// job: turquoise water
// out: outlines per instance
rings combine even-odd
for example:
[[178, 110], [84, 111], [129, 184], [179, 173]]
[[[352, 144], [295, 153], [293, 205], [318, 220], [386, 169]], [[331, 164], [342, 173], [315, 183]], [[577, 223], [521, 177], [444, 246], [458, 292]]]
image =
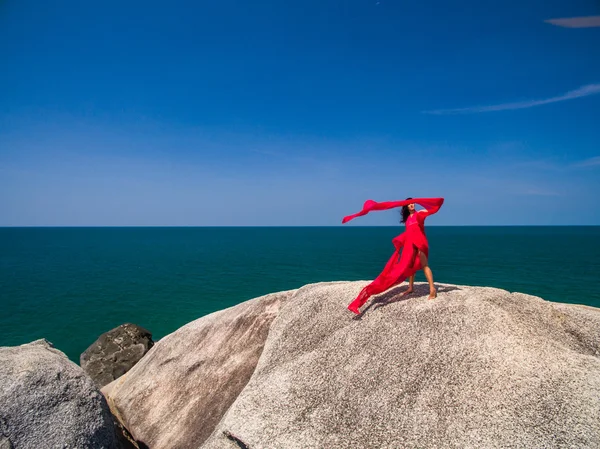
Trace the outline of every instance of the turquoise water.
[[[288, 227], [284, 228], [0, 228], [0, 346], [21, 344], [44, 337], [78, 363], [80, 355], [100, 334], [128, 321], [148, 328], [157, 340], [188, 322], [209, 313], [267, 293], [296, 288], [308, 283], [323, 281], [372, 279], [377, 275], [393, 251], [391, 239], [402, 231], [400, 227]], [[532, 294], [554, 301], [585, 304], [600, 307], [599, 273], [600, 267], [600, 227], [431, 227], [426, 228], [431, 247], [430, 262], [436, 282], [497, 287]], [[417, 281], [424, 281], [422, 272], [417, 275]]]

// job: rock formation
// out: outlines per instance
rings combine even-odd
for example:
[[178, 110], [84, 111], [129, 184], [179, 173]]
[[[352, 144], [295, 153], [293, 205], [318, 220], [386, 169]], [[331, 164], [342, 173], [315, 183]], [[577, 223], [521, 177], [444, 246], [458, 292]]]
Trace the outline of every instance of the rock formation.
[[491, 288], [444, 285], [435, 300], [427, 300], [427, 286], [421, 283], [408, 298], [397, 295], [406, 287], [397, 287], [375, 298], [360, 317], [354, 320], [345, 307], [366, 283], [360, 281], [306, 285], [285, 302], [272, 325], [259, 362], [252, 377], [202, 448], [208, 449], [331, 448], [522, 448], [600, 447], [600, 310], [583, 306], [551, 303], [532, 296]]
[[102, 389], [113, 411], [137, 442], [152, 449], [170, 448], [185, 449], [199, 447], [210, 434], [223, 415], [242, 390], [253, 372], [261, 354], [271, 323], [276, 316], [280, 307], [293, 292], [281, 292], [260, 297], [198, 319], [163, 338], [126, 374]]
[[151, 333], [142, 327], [130, 323], [126, 323], [101, 335], [80, 357], [80, 365], [96, 384], [100, 388], [115, 380], [128, 371], [146, 354], [153, 344]]
[[0, 448], [7, 449], [50, 448], [112, 449], [117, 447], [112, 417], [104, 398], [83, 370], [45, 340], [38, 340], [31, 343], [15, 347], [0, 347]]

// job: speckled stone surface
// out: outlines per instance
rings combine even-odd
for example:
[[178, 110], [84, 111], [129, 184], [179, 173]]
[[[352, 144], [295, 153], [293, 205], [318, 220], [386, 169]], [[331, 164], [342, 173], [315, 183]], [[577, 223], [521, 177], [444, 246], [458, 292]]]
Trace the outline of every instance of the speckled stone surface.
[[110, 449], [117, 448], [113, 420], [105, 400], [92, 381], [83, 370], [45, 340], [38, 340], [31, 343], [15, 347], [0, 347], [0, 449], [22, 449], [47, 448]]
[[438, 299], [428, 301], [428, 285], [418, 284], [413, 294], [403, 298], [398, 295], [407, 287], [399, 286], [369, 301], [363, 314], [356, 319], [345, 307], [367, 282], [316, 283], [299, 289], [282, 307], [272, 325], [263, 352], [252, 377], [202, 448], [206, 449], [331, 448], [600, 448], [600, 310], [589, 307], [552, 303], [533, 296], [491, 288], [439, 284]]
[[186, 325], [158, 341], [142, 359], [128, 372], [102, 389], [113, 412], [136, 440], [153, 449], [181, 449], [196, 448], [205, 441], [252, 375], [263, 349], [272, 321], [276, 317], [281, 306], [294, 292], [290, 291], [271, 294], [244, 302], [236, 306], [207, 315]]

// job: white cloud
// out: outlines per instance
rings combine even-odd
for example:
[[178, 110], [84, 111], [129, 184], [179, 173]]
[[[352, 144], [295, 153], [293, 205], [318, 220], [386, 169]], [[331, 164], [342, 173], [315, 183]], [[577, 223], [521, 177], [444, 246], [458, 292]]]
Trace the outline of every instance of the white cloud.
[[423, 113], [440, 115], [447, 114], [467, 114], [489, 112], [520, 109], [524, 109], [547, 104], [559, 102], [595, 95], [600, 93], [600, 84], [589, 84], [568, 92], [562, 95], [545, 99], [537, 100], [531, 100], [520, 102], [505, 103], [496, 105], [468, 107], [464, 108], [446, 109], [425, 111]]
[[585, 167], [600, 166], [600, 156], [596, 156], [573, 164], [573, 167]]
[[571, 28], [581, 28], [596, 27], [600, 27], [600, 16], [588, 16], [586, 17], [562, 18], [546, 20], [545, 22], [558, 26], [562, 27]]

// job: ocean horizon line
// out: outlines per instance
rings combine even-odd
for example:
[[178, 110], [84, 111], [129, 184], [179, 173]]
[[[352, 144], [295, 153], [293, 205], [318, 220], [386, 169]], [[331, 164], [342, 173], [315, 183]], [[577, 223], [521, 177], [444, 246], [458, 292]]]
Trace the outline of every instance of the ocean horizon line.
[[[0, 229], [32, 229], [41, 228], [45, 229], [52, 228], [62, 228], [75, 229], [84, 228], [88, 229], [113, 228], [117, 229], [122, 228], [207, 228], [215, 229], [218, 228], [358, 228], [389, 228], [402, 227], [397, 223], [396, 225], [354, 225], [350, 226], [342, 225], [18, 225], [0, 226]], [[600, 227], [600, 224], [562, 224], [554, 225], [538, 224], [534, 225], [528, 224], [515, 224], [481, 225], [477, 224], [451, 225], [442, 225], [428, 224], [427, 228], [436, 227], [538, 227]]]

